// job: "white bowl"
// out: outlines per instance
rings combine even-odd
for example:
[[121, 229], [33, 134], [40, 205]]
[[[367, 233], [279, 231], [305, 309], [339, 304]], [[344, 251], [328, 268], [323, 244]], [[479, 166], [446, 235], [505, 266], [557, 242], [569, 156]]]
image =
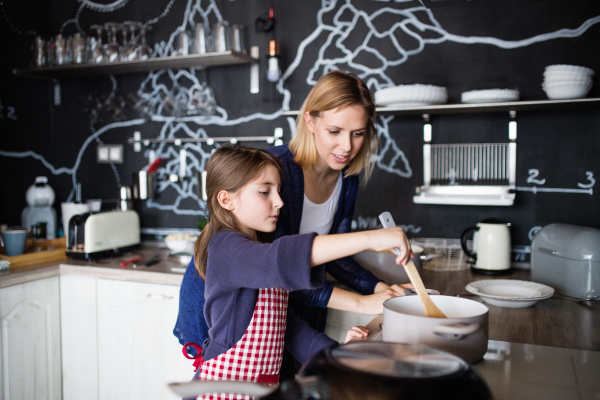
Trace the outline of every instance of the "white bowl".
[[554, 289], [549, 286], [534, 282], [517, 280], [501, 279], [491, 279], [471, 282], [464, 288], [469, 292], [480, 296], [484, 302], [501, 307], [514, 308], [523, 308], [532, 306], [538, 301], [551, 297], [554, 293]]
[[170, 235], [165, 238], [165, 243], [172, 253], [180, 253], [193, 254], [193, 252], [197, 236], [186, 234], [176, 234], [174, 235]]
[[544, 72], [543, 76], [544, 76], [545, 81], [577, 81], [582, 80], [591, 79], [592, 75], [576, 72], [562, 72], [558, 71], [556, 72]]
[[589, 92], [592, 86], [593, 82], [585, 82], [583, 83], [555, 83], [547, 84], [543, 85], [543, 89], [546, 93], [549, 99], [567, 99], [582, 98], [586, 96]]
[[443, 87], [431, 85], [413, 84], [415, 85], [403, 85], [382, 89], [375, 92], [374, 99], [377, 105], [387, 106], [415, 105], [440, 104], [446, 103], [448, 98], [447, 89]]
[[541, 85], [544, 87], [561, 85], [565, 84], [578, 85], [583, 85], [592, 84], [593, 82], [592, 78], [584, 78], [586, 79], [581, 79], [577, 80], [573, 79], [569, 80], [547, 80], [549, 79], [544, 80], [543, 84]]
[[587, 76], [593, 76], [594, 72], [592, 69], [580, 66], [569, 65], [561, 64], [557, 64], [555, 65], [550, 65], [545, 67], [545, 72], [553, 72], [572, 73], [576, 73], [583, 74]]
[[461, 93], [461, 101], [464, 103], [476, 103], [499, 102], [515, 101], [519, 99], [519, 91], [512, 89], [490, 89], [486, 90], [474, 90]]

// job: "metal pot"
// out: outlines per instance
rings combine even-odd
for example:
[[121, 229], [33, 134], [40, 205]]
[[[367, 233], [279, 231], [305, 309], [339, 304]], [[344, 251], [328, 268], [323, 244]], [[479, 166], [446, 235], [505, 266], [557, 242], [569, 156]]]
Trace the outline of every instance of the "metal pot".
[[[367, 250], [354, 255], [354, 259], [366, 269], [370, 271], [376, 276], [384, 281], [387, 285], [409, 283], [410, 281], [403, 267], [395, 263], [396, 255], [390, 251], [379, 251]], [[422, 277], [423, 266], [423, 262], [439, 257], [443, 256], [443, 253], [425, 254], [423, 247], [416, 245], [411, 245], [414, 255], [413, 261], [418, 272]]]
[[434, 295], [430, 297], [435, 304], [448, 318], [429, 318], [425, 316], [423, 307], [418, 296], [406, 296], [393, 298], [384, 302], [383, 321], [383, 341], [388, 342], [399, 342], [425, 345], [454, 354], [469, 363], [477, 361], [483, 357], [487, 350], [489, 333], [489, 309], [481, 303], [467, 299], [455, 297]]
[[206, 392], [236, 393], [260, 396], [265, 400], [290, 400], [313, 399], [336, 400], [375, 398], [382, 400], [414, 400], [418, 399], [443, 400], [450, 398], [459, 398], [463, 400], [485, 400], [493, 398], [482, 377], [470, 366], [459, 358], [448, 353], [424, 346], [399, 343], [369, 342], [354, 342], [320, 351], [305, 363], [299, 372], [296, 380], [283, 381], [279, 388], [265, 386], [257, 383], [224, 381], [196, 381], [169, 385], [178, 395], [193, 397]]

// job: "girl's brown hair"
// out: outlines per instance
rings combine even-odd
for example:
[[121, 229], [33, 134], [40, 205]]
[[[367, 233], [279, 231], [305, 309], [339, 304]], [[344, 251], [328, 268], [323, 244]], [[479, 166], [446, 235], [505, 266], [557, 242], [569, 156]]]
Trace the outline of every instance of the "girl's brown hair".
[[304, 118], [306, 111], [314, 118], [319, 118], [322, 112], [356, 105], [362, 107], [368, 115], [367, 127], [365, 135], [365, 141], [358, 154], [348, 165], [346, 176], [358, 174], [364, 169], [364, 183], [368, 180], [372, 172], [373, 166], [371, 156], [377, 153], [378, 141], [375, 126], [375, 108], [370, 91], [365, 83], [355, 75], [351, 73], [335, 70], [321, 77], [309, 93], [300, 110], [296, 122], [296, 134], [289, 144], [290, 149], [295, 155], [294, 161], [304, 169], [309, 170], [318, 160], [318, 154], [313, 133], [309, 130]]
[[208, 245], [212, 237], [220, 231], [229, 230], [243, 233], [239, 226], [236, 218], [232, 212], [221, 207], [217, 199], [218, 192], [225, 191], [233, 194], [237, 192], [259, 176], [268, 165], [274, 166], [279, 173], [281, 181], [283, 180], [283, 167], [278, 158], [265, 150], [239, 146], [224, 145], [219, 147], [210, 158], [205, 168], [207, 172], [206, 181], [207, 208], [209, 221], [201, 233], [195, 244], [194, 255], [196, 268], [202, 278], [206, 279], [206, 268], [208, 253]]

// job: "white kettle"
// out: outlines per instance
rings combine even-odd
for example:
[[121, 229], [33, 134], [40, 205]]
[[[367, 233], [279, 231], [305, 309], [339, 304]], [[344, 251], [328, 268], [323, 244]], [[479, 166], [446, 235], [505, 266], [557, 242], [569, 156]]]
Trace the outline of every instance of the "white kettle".
[[[498, 275], [511, 273], [511, 255], [510, 224], [493, 219], [486, 219], [467, 229], [461, 234], [461, 244], [464, 252], [469, 256], [474, 259], [474, 264], [471, 268], [473, 272], [489, 275]], [[473, 237], [473, 252], [469, 251], [466, 245], [467, 238], [471, 232], [474, 232]]]

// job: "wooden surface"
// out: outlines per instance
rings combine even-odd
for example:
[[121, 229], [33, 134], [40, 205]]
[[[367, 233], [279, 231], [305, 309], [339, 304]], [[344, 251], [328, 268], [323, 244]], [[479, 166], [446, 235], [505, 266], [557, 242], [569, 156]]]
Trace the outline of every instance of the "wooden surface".
[[30, 238], [27, 242], [24, 254], [13, 256], [7, 256], [4, 254], [0, 254], [0, 259], [6, 260], [10, 262], [9, 269], [14, 269], [27, 266], [36, 265], [42, 263], [65, 260], [67, 259], [65, 252], [66, 250], [66, 241], [64, 237], [55, 239], [39, 241], [32, 241]]
[[[489, 309], [489, 339], [501, 341], [600, 351], [600, 301], [575, 302], [566, 299], [562, 296], [556, 294], [551, 298], [539, 301], [531, 307], [518, 309], [499, 307], [484, 303]], [[471, 295], [464, 289], [468, 283], [478, 280], [491, 279], [507, 279], [530, 280], [530, 272], [526, 270], [517, 270], [510, 275], [494, 277], [474, 274], [469, 270], [454, 272], [444, 272], [424, 271], [423, 279], [427, 288], [439, 290], [442, 295], [457, 295], [477, 301], [482, 302], [481, 297]]]

